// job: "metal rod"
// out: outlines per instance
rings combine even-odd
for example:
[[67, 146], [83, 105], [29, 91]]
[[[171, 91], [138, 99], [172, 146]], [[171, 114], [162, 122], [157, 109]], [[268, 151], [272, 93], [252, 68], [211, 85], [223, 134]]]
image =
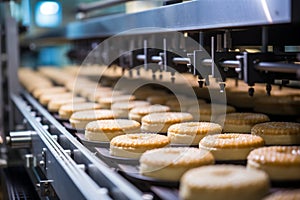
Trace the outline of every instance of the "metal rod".
[[199, 50], [203, 50], [204, 48], [204, 33], [205, 32], [201, 31], [199, 33]]
[[148, 67], [147, 58], [148, 57], [147, 53], [148, 54], [147, 50], [148, 46], [147, 44], [147, 40], [144, 40], [143, 44], [144, 48], [144, 69], [146, 69], [147, 71]]
[[273, 62], [260, 62], [254, 67], [258, 70], [263, 71], [275, 72], [286, 73], [298, 73], [296, 72], [300, 71], [300, 64], [289, 63]]
[[263, 53], [266, 53], [268, 50], [268, 28], [265, 26], [263, 26], [262, 29], [262, 45], [261, 49]]
[[238, 68], [240, 64], [241, 63], [237, 60], [226, 60], [224, 61], [219, 64], [223, 67], [234, 68]]
[[191, 62], [190, 58], [184, 58], [178, 57], [174, 57], [172, 61], [174, 62], [172, 63], [179, 64], [187, 64], [191, 63]]
[[211, 67], [212, 73], [212, 77], [215, 77], [215, 73], [214, 60], [215, 47], [214, 46], [214, 37], [211, 37], [211, 56], [212, 60]]
[[203, 59], [201, 63], [201, 65], [208, 67], [210, 67], [212, 63], [212, 59]]
[[219, 52], [221, 52], [223, 50], [222, 47], [222, 35], [221, 34], [217, 34], [217, 47], [216, 51]]
[[165, 37], [163, 40], [163, 44], [164, 52], [163, 50], [164, 56], [163, 55], [164, 60], [163, 62], [164, 70], [165, 71], [167, 71], [167, 41]]
[[160, 56], [152, 56], [151, 58], [152, 62], [158, 63], [162, 61], [162, 57]]
[[77, 12], [87, 12], [98, 9], [102, 9], [117, 5], [123, 3], [125, 3], [132, 0], [101, 0], [103, 1], [98, 1], [90, 3], [82, 3], [77, 6]]
[[[234, 68], [238, 68], [239, 66], [239, 61], [237, 60], [226, 60], [219, 63], [222, 67]], [[210, 67], [212, 64], [212, 59], [203, 59], [201, 63], [201, 65], [208, 67]]]
[[146, 55], [144, 55], [140, 54], [136, 56], [136, 59], [140, 61], [145, 61]]

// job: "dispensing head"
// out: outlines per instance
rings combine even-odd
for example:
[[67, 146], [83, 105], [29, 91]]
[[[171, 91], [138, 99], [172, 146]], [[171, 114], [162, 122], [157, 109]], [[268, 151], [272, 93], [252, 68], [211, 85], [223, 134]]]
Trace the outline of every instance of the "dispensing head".
[[219, 82], [220, 90], [220, 91], [222, 94], [225, 90], [226, 83], [224, 82]]
[[270, 83], [267, 83], [266, 87], [267, 95], [270, 96], [271, 94], [272, 87]]
[[254, 95], [254, 91], [255, 91], [253, 87], [251, 86], [248, 90], [249, 97], [250, 95], [252, 97]]

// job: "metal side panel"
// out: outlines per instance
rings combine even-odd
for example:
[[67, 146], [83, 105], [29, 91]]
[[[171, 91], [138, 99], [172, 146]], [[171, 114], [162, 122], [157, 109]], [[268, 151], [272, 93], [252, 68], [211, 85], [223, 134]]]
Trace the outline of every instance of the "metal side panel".
[[[12, 98], [16, 105], [22, 113], [25, 118], [32, 124], [33, 128], [37, 133], [37, 135], [33, 136], [31, 148], [39, 166], [42, 170], [47, 178], [54, 181], [50, 184], [54, 187], [55, 191], [61, 199], [78, 199], [82, 198], [87, 199], [98, 199], [114, 197], [114, 192], [121, 193], [124, 197], [124, 199], [142, 199], [143, 193], [141, 192], [118, 174], [114, 172], [109, 168], [99, 159], [89, 151], [57, 121], [53, 117], [48, 111], [44, 108], [30, 95], [26, 92], [22, 92], [23, 97], [15, 95]], [[46, 123], [48, 127], [55, 127], [53, 131], [51, 129], [45, 130], [42, 124], [34, 119], [27, 110], [26, 107], [32, 107], [37, 114], [42, 117], [42, 123]], [[68, 145], [64, 147], [60, 145], [59, 140], [64, 140]], [[95, 173], [89, 175], [89, 169], [92, 165]], [[54, 140], [53, 136], [59, 137], [58, 141]]]
[[[9, 16], [5, 19], [5, 28], [6, 50], [6, 57], [7, 63], [6, 67], [7, 79], [7, 90], [8, 90], [6, 95], [9, 96], [9, 94], [15, 94], [19, 92], [20, 86], [17, 76], [18, 74], [18, 69], [20, 64], [19, 59], [19, 46], [18, 25], [15, 19]], [[12, 102], [8, 101], [8, 112], [9, 120], [8, 118], [9, 128], [11, 130], [13, 130], [14, 126], [14, 120], [15, 118], [13, 110]]]
[[4, 120], [4, 104], [3, 99], [4, 101], [3, 95], [4, 93], [3, 88], [4, 90], [3, 83], [3, 73], [2, 52], [2, 28], [0, 25], [0, 86], [1, 84], [0, 91], [0, 135], [3, 139], [5, 137], [4, 134], [4, 126], [3, 128]]
[[37, 134], [32, 140], [32, 153], [35, 158], [37, 162], [37, 166], [40, 167], [55, 190], [60, 199], [110, 199], [107, 193], [88, 177], [83, 170], [79, 168], [69, 155], [64, 152], [59, 146], [56, 141], [52, 139], [49, 133], [43, 127], [26, 109], [26, 103], [18, 96], [13, 95], [12, 99], [16, 106], [33, 128]]
[[[178, 4], [158, 8], [142, 12], [130, 14], [124, 14], [95, 18], [71, 23], [67, 26], [66, 35], [67, 39], [81, 39], [95, 37], [103, 37], [118, 34], [122, 32], [138, 28], [152, 27], [159, 28], [165, 28], [171, 31], [198, 30], [203, 29], [226, 28], [243, 26], [264, 25], [278, 24], [285, 23], [289, 23], [293, 21], [292, 12], [292, 0], [212, 0], [201, 0], [197, 1], [190, 1]], [[148, 29], [144, 32], [140, 30], [137, 33], [155, 32], [155, 29], [151, 30]]]

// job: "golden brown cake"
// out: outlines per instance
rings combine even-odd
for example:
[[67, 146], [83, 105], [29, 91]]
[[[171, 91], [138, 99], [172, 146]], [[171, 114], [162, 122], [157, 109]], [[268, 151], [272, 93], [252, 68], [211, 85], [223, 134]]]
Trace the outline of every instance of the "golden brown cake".
[[118, 102], [126, 102], [135, 100], [135, 97], [131, 95], [120, 95], [116, 96], [106, 97], [101, 97], [97, 100], [99, 104], [100, 104], [102, 108], [110, 109], [112, 104]]
[[66, 88], [58, 86], [57, 87], [45, 88], [38, 88], [33, 91], [33, 96], [38, 99], [39, 99], [40, 96], [44, 94], [56, 94], [63, 93], [67, 92]]
[[300, 144], [300, 123], [288, 122], [268, 122], [264, 123], [261, 123], [256, 125], [252, 127], [251, 132], [251, 134], [260, 136], [265, 140], [265, 144], [268, 145], [291, 145]]
[[145, 100], [150, 96], [154, 94], [157, 95], [162, 96], [167, 95], [166, 92], [165, 92], [161, 90], [157, 90], [157, 89], [155, 90], [151, 88], [145, 87], [140, 87], [142, 88], [138, 88], [135, 92], [134, 90], [133, 95], [137, 98], [135, 99], [141, 100]]
[[85, 129], [86, 126], [89, 122], [98, 120], [109, 119], [114, 119], [114, 112], [110, 110], [107, 110], [103, 109], [101, 110], [87, 110], [75, 112], [72, 114], [69, 120], [71, 124], [72, 127], [78, 129]]
[[54, 99], [69, 99], [74, 97], [73, 93], [69, 92], [64, 92], [66, 93], [48, 94], [44, 94], [40, 95], [39, 100], [39, 101], [42, 105], [47, 106], [50, 101]]
[[220, 134], [208, 135], [203, 138], [200, 142], [199, 144], [199, 148], [207, 150], [211, 152], [214, 156], [216, 160], [227, 161], [242, 160], [246, 160], [248, 155], [253, 149], [264, 146], [264, 141], [261, 137], [248, 134], [227, 133], [229, 134]]
[[168, 136], [170, 139], [172, 144], [177, 144], [194, 145], [198, 145], [201, 139], [207, 135], [208, 134], [217, 134], [222, 132], [222, 128], [219, 124], [207, 122], [186, 122], [182, 123], [179, 123], [172, 125], [168, 128]]
[[171, 111], [179, 112], [183, 111], [184, 112], [188, 110], [188, 109], [194, 105], [204, 104], [206, 103], [205, 100], [199, 99], [191, 99], [187, 97], [182, 97], [180, 98], [173, 98], [167, 101], [166, 104], [168, 106], [171, 108]]
[[231, 113], [236, 111], [234, 107], [228, 105], [218, 104], [201, 104], [198, 106], [193, 106], [188, 109], [188, 112], [192, 114], [195, 120], [210, 122], [215, 122], [217, 118], [221, 115], [228, 113]]
[[266, 172], [269, 176], [271, 180], [277, 181], [281, 181], [300, 180], [300, 146], [272, 146], [270, 147], [264, 147], [253, 150], [248, 156], [247, 161], [247, 167], [250, 168], [262, 170]]
[[267, 174], [262, 171], [256, 170], [247, 169], [246, 167], [235, 165], [215, 165], [213, 166], [205, 166], [193, 169], [185, 173], [181, 179], [179, 193], [180, 198], [184, 200], [212, 200], [210, 199], [219, 200], [224, 200], [224, 198], [229, 200], [241, 200], [239, 199], [248, 200], [261, 199], [268, 193], [269, 187], [269, 180]]
[[161, 180], [178, 181], [185, 172], [190, 169], [193, 168], [205, 165], [209, 165], [214, 163], [214, 159], [211, 153], [207, 151], [194, 148], [182, 147], [174, 148], [176, 147], [165, 148], [155, 149], [147, 151], [143, 154], [140, 159], [140, 173], [145, 176], [148, 176], [157, 179]]
[[125, 91], [116, 90], [112, 90], [110, 91], [96, 91], [92, 93], [88, 94], [87, 99], [88, 97], [88, 100], [95, 102], [100, 98], [103, 97], [109, 97], [116, 96], [125, 95]]
[[167, 112], [171, 110], [170, 109], [168, 106], [158, 105], [148, 105], [150, 106], [136, 107], [130, 110], [129, 115], [128, 113], [129, 119], [135, 120], [139, 122], [141, 122], [142, 117], [143, 117], [148, 114], [153, 113]]
[[299, 116], [300, 110], [300, 96], [298, 95], [290, 96], [268, 96], [264, 97], [256, 98], [255, 102], [254, 111], [273, 115], [288, 116], [295, 116], [293, 115]]
[[248, 86], [246, 87], [237, 87], [229, 88], [227, 91], [226, 89], [227, 103], [230, 105], [234, 106], [238, 108], [249, 109], [253, 109], [255, 103], [254, 103], [256, 98], [259, 97], [266, 96], [266, 91], [263, 89], [256, 89], [255, 87], [255, 91], [253, 96], [250, 96], [248, 91], [249, 87]]
[[256, 124], [270, 121], [269, 117], [267, 115], [259, 113], [230, 113], [225, 116], [220, 116], [218, 119], [219, 124], [223, 124], [220, 122], [225, 119], [224, 123], [223, 132], [245, 133], [249, 133], [251, 132], [251, 128]]
[[269, 195], [262, 200], [299, 200], [300, 198], [300, 189], [293, 189], [291, 190], [285, 190], [279, 191]]
[[63, 85], [68, 82], [74, 79], [75, 77], [75, 76], [64, 71], [62, 69], [50, 66], [39, 66], [37, 67], [39, 72], [50, 79], [54, 82], [58, 84], [59, 85]]
[[88, 102], [84, 103], [75, 103], [66, 104], [60, 107], [59, 111], [58, 112], [61, 119], [69, 119], [74, 112], [88, 110], [92, 110], [101, 109], [101, 106], [99, 104]]
[[98, 93], [104, 93], [109, 92], [107, 93], [112, 93], [112, 88], [110, 87], [104, 87], [96, 85], [97, 86], [93, 88], [93, 87], [82, 88], [79, 92], [79, 95], [83, 97], [86, 97], [87, 98], [93, 94]]
[[147, 101], [152, 104], [162, 104], [162, 105], [166, 103], [169, 99], [173, 97], [172, 95], [166, 95], [162, 96], [156, 95], [152, 95], [147, 97]]
[[168, 137], [163, 135], [147, 133], [138, 133], [134, 134], [127, 134], [114, 137], [110, 142], [110, 154], [114, 156], [130, 158], [139, 158], [145, 151], [153, 149], [165, 147], [169, 145], [170, 141]]
[[39, 89], [52, 88], [53, 86], [52, 82], [41, 74], [29, 68], [23, 67], [22, 67], [18, 69], [18, 78], [20, 82], [24, 87], [25, 89], [31, 93], [36, 90]]
[[78, 78], [71, 80], [73, 81], [69, 81], [64, 84], [67, 89], [73, 92], [78, 95], [80, 94], [82, 90], [86, 90], [88, 88], [96, 89], [98, 86], [98, 82], [94, 82], [82, 77], [76, 77]]
[[166, 112], [162, 113], [151, 113], [147, 115], [142, 118], [142, 125], [141, 127], [142, 131], [147, 132], [163, 133], [167, 133], [168, 128], [172, 125], [176, 123], [192, 121], [193, 119], [192, 115], [190, 113], [176, 112]]
[[85, 98], [81, 97], [69, 97], [71, 98], [57, 99], [53, 99], [49, 101], [47, 108], [50, 112], [58, 112], [59, 108], [63, 105], [73, 103], [73, 104], [77, 103], [81, 103], [86, 102]]
[[111, 105], [111, 109], [114, 111], [116, 118], [128, 118], [129, 112], [132, 109], [137, 107], [141, 107], [150, 105], [150, 103], [146, 101], [136, 100], [134, 101], [118, 102], [114, 103]]
[[121, 119], [117, 119], [111, 120], [113, 119], [109, 120], [100, 120], [89, 122], [86, 127], [85, 132], [85, 137], [86, 139], [91, 141], [108, 142], [113, 138], [119, 135], [121, 135], [131, 133], [136, 133], [140, 131], [140, 123], [137, 122], [133, 120]]

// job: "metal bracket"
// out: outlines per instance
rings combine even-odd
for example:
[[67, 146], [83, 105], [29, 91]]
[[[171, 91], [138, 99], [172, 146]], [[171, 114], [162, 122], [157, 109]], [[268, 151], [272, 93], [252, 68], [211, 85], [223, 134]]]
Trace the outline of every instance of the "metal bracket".
[[49, 196], [53, 197], [54, 195], [55, 197], [55, 193], [52, 187], [51, 186], [51, 182], [52, 184], [53, 180], [42, 180], [37, 184], [37, 188], [38, 187], [40, 192], [40, 196], [44, 197]]
[[29, 148], [31, 145], [32, 140], [32, 136], [36, 135], [37, 133], [33, 131], [20, 131], [18, 132], [11, 132], [10, 131], [9, 136], [6, 137], [6, 143], [12, 147], [13, 148]]
[[36, 167], [36, 157], [32, 154], [26, 154], [25, 157], [25, 165], [27, 168]]
[[47, 170], [47, 165], [46, 167], [47, 160], [46, 155], [47, 149], [45, 148], [43, 148], [42, 152], [41, 156], [42, 154], [42, 158], [39, 163], [40, 167], [44, 168], [44, 170]]

